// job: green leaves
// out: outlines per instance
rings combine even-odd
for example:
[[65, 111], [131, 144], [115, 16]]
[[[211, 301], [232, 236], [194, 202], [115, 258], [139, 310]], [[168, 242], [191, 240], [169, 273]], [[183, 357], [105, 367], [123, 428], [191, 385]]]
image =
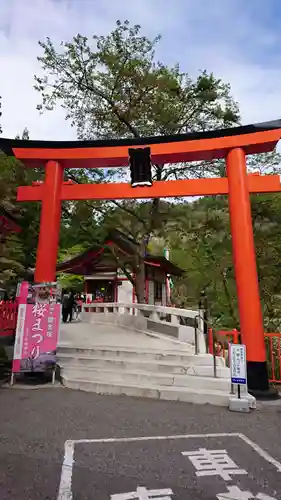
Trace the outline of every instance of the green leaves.
[[[0, 119], [2, 115], [1, 108], [1, 99], [2, 99], [0, 95]], [[0, 135], [2, 133], [2, 129], [0, 124]]]
[[[108, 34], [101, 36], [94, 35], [91, 39], [79, 34], [70, 41], [62, 42], [60, 47], [56, 47], [49, 38], [39, 42], [43, 54], [38, 58], [42, 68], [42, 74], [35, 77], [35, 87], [41, 95], [40, 111], [51, 110], [59, 103], [65, 108], [66, 116], [77, 130], [79, 139], [135, 137], [165, 134], [174, 134], [231, 126], [239, 121], [239, 111], [230, 94], [230, 88], [211, 73], [203, 71], [193, 80], [186, 71], [182, 71], [178, 65], [170, 67], [155, 58], [155, 51], [161, 39], [160, 35], [152, 39], [142, 36], [140, 26], [118, 20], [115, 29]], [[148, 208], [141, 216], [143, 222], [139, 223], [141, 210], [138, 203], [123, 202], [118, 204], [126, 213], [126, 225], [130, 227], [135, 238], [149, 241], [150, 235], [164, 228], [159, 212], [159, 202], [145, 203]], [[212, 175], [221, 170], [221, 163], [198, 163], [190, 165], [154, 165], [154, 176], [157, 180], [199, 177], [205, 175]], [[120, 177], [118, 168], [115, 172], [107, 171], [103, 180]], [[92, 204], [94, 212], [101, 214], [99, 205]], [[122, 215], [116, 225], [123, 230]], [[80, 177], [79, 173], [70, 172], [73, 179]], [[91, 175], [90, 183], [97, 180], [96, 174]], [[90, 171], [85, 172], [89, 180]]]
[[[38, 169], [26, 169], [23, 164], [13, 157], [9, 157], [0, 152], [0, 206], [7, 210], [10, 214], [16, 218], [23, 231], [17, 234], [0, 235], [0, 244], [1, 248], [0, 257], [0, 281], [2, 286], [14, 286], [23, 275], [26, 269], [34, 266], [39, 226], [39, 204], [35, 203], [25, 203], [21, 204], [16, 201], [17, 189], [19, 185], [30, 185], [32, 181], [39, 180], [42, 174]], [[29, 139], [29, 133], [26, 127], [22, 134], [22, 139]]]
[[231, 98], [229, 86], [204, 70], [194, 82], [186, 72], [182, 72], [178, 65], [171, 68], [155, 59], [155, 50], [162, 37], [158, 36], [151, 40], [141, 34], [141, 28], [137, 25], [133, 26], [128, 22], [117, 21], [115, 30], [104, 36], [93, 36], [92, 41], [78, 33], [70, 42], [63, 42], [58, 50], [49, 38], [38, 43], [44, 52], [38, 59], [43, 70], [43, 76], [35, 76], [35, 87], [40, 93], [42, 98], [40, 110], [49, 110], [59, 103], [65, 108], [68, 118], [77, 129], [79, 138], [141, 136], [182, 132], [222, 126], [226, 123], [232, 125], [240, 119], [237, 106]]

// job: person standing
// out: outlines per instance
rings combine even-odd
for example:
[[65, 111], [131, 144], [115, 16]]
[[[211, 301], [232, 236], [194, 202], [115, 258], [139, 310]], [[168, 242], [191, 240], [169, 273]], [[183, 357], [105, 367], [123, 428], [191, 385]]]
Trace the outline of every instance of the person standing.
[[80, 294], [76, 297], [77, 309], [77, 319], [79, 319], [82, 311], [83, 300], [81, 295]]
[[70, 291], [68, 300], [67, 315], [67, 320], [69, 317], [69, 322], [72, 322], [73, 315], [73, 311], [75, 303], [75, 296], [73, 291]]
[[62, 319], [63, 323], [66, 323], [68, 318], [69, 310], [69, 293], [66, 291], [64, 291], [62, 299]]

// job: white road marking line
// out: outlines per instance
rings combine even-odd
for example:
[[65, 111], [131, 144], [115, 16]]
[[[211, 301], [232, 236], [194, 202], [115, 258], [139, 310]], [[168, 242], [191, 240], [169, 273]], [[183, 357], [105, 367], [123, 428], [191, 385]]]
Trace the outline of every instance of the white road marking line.
[[209, 433], [205, 434], [194, 434], [158, 436], [113, 438], [97, 439], [91, 439], [69, 440], [65, 442], [64, 460], [62, 466], [59, 490], [57, 500], [73, 500], [72, 491], [72, 476], [74, 460], [74, 448], [76, 444], [107, 443], [119, 443], [123, 442], [125, 443], [147, 441], [180, 440], [178, 439], [207, 438], [236, 437], [241, 439], [253, 449], [258, 454], [265, 460], [274, 466], [278, 472], [281, 472], [281, 463], [275, 459], [258, 445], [242, 433]]
[[277, 472], [281, 472], [281, 463], [278, 461], [267, 452], [260, 447], [254, 442], [246, 436], [243, 434], [239, 434], [239, 437], [250, 446], [263, 458], [274, 466], [279, 471]]
[[61, 476], [59, 490], [57, 500], [72, 500], [73, 496], [72, 495], [72, 476], [74, 460], [74, 441], [69, 440], [65, 442], [65, 448], [64, 459], [61, 472]]
[[102, 443], [125, 442], [130, 442], [158, 440], [169, 440], [197, 438], [201, 438], [206, 437], [206, 438], [225, 437], [240, 437], [240, 433], [213, 433], [209, 434], [205, 434], [171, 435], [164, 436], [132, 437], [116, 438], [94, 439], [88, 439], [76, 440], [72, 441], [76, 444], [87, 443]]
[[136, 491], [122, 494], [114, 494], [110, 496], [110, 500], [147, 500], [155, 498], [155, 500], [170, 500], [173, 493], [171, 489], [148, 490], [144, 487], [137, 487]]

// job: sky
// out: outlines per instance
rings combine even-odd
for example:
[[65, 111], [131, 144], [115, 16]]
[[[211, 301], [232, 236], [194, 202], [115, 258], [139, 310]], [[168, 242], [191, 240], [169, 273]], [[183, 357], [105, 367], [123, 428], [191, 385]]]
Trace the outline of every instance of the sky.
[[68, 41], [79, 32], [84, 35], [107, 34], [114, 28], [117, 19], [128, 20], [134, 24], [140, 24], [145, 35], [153, 37], [160, 33], [162, 37], [157, 55], [164, 63], [172, 65], [178, 62], [182, 70], [195, 77], [199, 70], [206, 69], [224, 81], [230, 83], [233, 97], [239, 102], [243, 124], [281, 118], [281, 0], [94, 0], [0, 0], [0, 95], [2, 99], [2, 116], [0, 120], [4, 137], [13, 137], [28, 127], [31, 139], [52, 140], [70, 140], [76, 138], [76, 132], [65, 119], [64, 112], [61, 108], [40, 115], [35, 106], [40, 102], [40, 96], [33, 88], [35, 73], [40, 75], [40, 67], [36, 57], [42, 54], [37, 40], [43, 40], [48, 36], [58, 46], [61, 41]]

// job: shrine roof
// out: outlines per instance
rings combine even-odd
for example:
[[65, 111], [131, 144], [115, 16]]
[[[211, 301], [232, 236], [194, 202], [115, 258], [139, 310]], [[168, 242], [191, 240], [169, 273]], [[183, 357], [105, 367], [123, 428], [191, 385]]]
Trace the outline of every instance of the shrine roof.
[[[102, 272], [110, 271], [110, 267], [108, 263], [102, 261], [105, 257], [105, 250], [110, 246], [114, 245], [118, 247], [123, 254], [130, 256], [135, 254], [138, 246], [136, 242], [119, 231], [117, 230], [112, 230], [100, 245], [94, 244], [87, 250], [71, 259], [58, 264], [57, 267], [57, 272], [62, 272], [70, 274], [83, 275], [90, 275], [96, 272]], [[148, 266], [160, 268], [168, 274], [176, 276], [181, 276], [184, 272], [184, 271], [170, 262], [163, 256], [156, 256], [147, 254], [145, 258], [145, 264]]]
[[273, 121], [215, 130], [182, 134], [148, 137], [82, 141], [49, 141], [10, 139], [0, 138], [0, 149], [8, 155], [12, 155], [24, 162], [27, 166], [36, 167], [44, 165], [49, 160], [59, 161], [66, 168], [91, 168], [128, 165], [128, 148], [149, 146], [151, 150], [151, 158], [154, 163], [175, 163], [185, 161], [211, 160], [217, 158], [224, 158], [230, 149], [237, 147], [243, 148], [246, 154], [252, 154], [272, 151], [281, 137], [281, 119]]

